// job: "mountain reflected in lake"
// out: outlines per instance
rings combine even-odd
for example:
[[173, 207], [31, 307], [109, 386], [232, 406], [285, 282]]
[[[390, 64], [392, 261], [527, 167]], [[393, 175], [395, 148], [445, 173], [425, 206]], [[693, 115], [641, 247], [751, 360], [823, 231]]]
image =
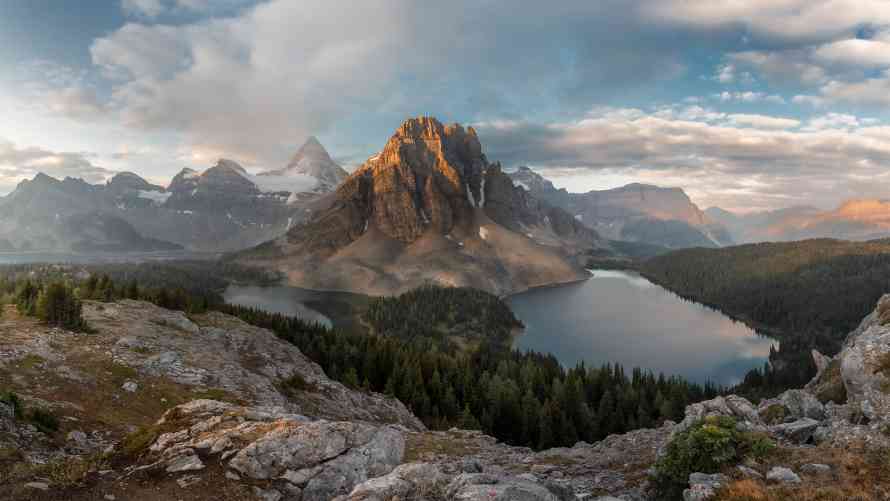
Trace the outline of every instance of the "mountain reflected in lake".
[[516, 314], [526, 325], [525, 332], [516, 338], [514, 345], [518, 349], [552, 353], [567, 367], [582, 361], [595, 366], [608, 362], [621, 363], [625, 368], [638, 367], [670, 375], [677, 374], [698, 382], [709, 380], [722, 384], [737, 383], [749, 369], [764, 365], [775, 341], [759, 335], [742, 323], [736, 322], [719, 312], [686, 300], [632, 272], [604, 270], [593, 270], [593, 277], [585, 282], [556, 287], [537, 289], [509, 297], [507, 301]]

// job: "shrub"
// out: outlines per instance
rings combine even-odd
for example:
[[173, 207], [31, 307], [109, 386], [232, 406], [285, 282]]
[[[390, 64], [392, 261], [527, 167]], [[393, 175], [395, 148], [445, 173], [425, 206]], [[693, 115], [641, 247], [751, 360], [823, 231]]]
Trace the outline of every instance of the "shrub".
[[301, 374], [295, 372], [292, 376], [282, 380], [279, 384], [282, 393], [291, 398], [296, 398], [301, 392], [311, 392], [315, 390], [315, 386], [304, 379]]
[[47, 434], [51, 434], [59, 429], [59, 421], [51, 412], [37, 408], [30, 411], [27, 416], [28, 421], [41, 431]]
[[780, 404], [772, 404], [760, 412], [760, 417], [766, 424], [773, 425], [783, 423], [787, 414], [785, 407]]
[[775, 446], [766, 436], [737, 430], [735, 419], [728, 417], [708, 417], [675, 436], [668, 445], [666, 454], [655, 464], [655, 487], [658, 499], [676, 499], [687, 485], [689, 474], [695, 472], [716, 473], [729, 466], [736, 464], [746, 457], [760, 458], [768, 454]]
[[0, 402], [10, 406], [13, 408], [14, 416], [17, 419], [23, 419], [23, 407], [22, 403], [20, 399], [15, 393], [11, 392], [0, 392]]

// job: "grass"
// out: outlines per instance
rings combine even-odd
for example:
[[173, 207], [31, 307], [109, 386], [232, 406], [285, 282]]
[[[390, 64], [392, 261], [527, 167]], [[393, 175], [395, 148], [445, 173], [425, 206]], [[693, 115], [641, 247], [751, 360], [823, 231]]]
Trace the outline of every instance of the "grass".
[[438, 435], [415, 433], [407, 435], [404, 463], [423, 461], [427, 461], [433, 456], [460, 457], [468, 456], [479, 452], [479, 447], [470, 441], [463, 440], [456, 436], [451, 436], [443, 437]]
[[[890, 499], [890, 450], [867, 450], [855, 447], [849, 448], [805, 448], [783, 449], [781, 453], [769, 456], [760, 464], [763, 471], [775, 465], [790, 467], [801, 475], [803, 482], [798, 485], [778, 485], [751, 479], [736, 479], [719, 490], [713, 501], [877, 501]], [[808, 475], [801, 472], [801, 466], [809, 463], [823, 463], [831, 466], [832, 472], [827, 475]]]
[[39, 367], [45, 360], [44, 358], [33, 354], [28, 354], [17, 363], [18, 368], [24, 370], [30, 370]]
[[284, 394], [290, 398], [297, 398], [301, 392], [313, 392], [317, 389], [315, 385], [308, 382], [298, 373], [294, 373], [293, 375], [279, 382], [279, 388], [282, 392]]

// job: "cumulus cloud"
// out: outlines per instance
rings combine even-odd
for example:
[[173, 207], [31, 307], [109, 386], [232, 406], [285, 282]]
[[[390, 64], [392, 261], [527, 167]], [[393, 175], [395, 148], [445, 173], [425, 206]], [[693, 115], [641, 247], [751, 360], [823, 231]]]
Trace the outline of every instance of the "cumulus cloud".
[[890, 164], [890, 127], [868, 124], [851, 125], [843, 116], [830, 117], [817, 128], [797, 128], [800, 124], [797, 120], [766, 116], [729, 114], [717, 122], [632, 110], [595, 110], [581, 120], [550, 125], [521, 121], [505, 121], [477, 124], [489, 157], [509, 165], [528, 164], [542, 168], [561, 169], [564, 175], [583, 176], [613, 175], [619, 171], [628, 179], [649, 180], [658, 184], [673, 184], [689, 188], [703, 204], [736, 207], [740, 203], [759, 208], [777, 208], [800, 203], [816, 203], [829, 207], [846, 198], [868, 196], [887, 196], [883, 187], [867, 180], [887, 177], [886, 165]]
[[785, 104], [785, 99], [781, 96], [774, 94], [767, 94], [763, 92], [749, 91], [738, 91], [732, 92], [728, 91], [724, 91], [713, 96], [713, 97], [725, 102], [732, 101], [736, 101], [749, 103], [762, 102], [767, 102], [775, 104]]
[[4, 192], [8, 191], [23, 179], [29, 179], [41, 172], [60, 179], [67, 177], [79, 178], [92, 183], [102, 182], [112, 176], [114, 172], [93, 164], [89, 154], [80, 152], [56, 152], [38, 147], [20, 147], [8, 140], [0, 138], [0, 191]]
[[818, 60], [828, 64], [848, 65], [863, 68], [883, 68], [890, 67], [890, 42], [885, 40], [845, 39], [825, 44], [816, 48], [813, 55]]
[[[670, 34], [647, 28], [645, 37], [627, 38], [627, 31], [643, 31], [621, 0], [571, 1], [550, 5], [529, 2], [523, 6], [522, 23], [502, 15], [502, 4], [464, 1], [461, 5], [375, 0], [350, 3], [347, 9], [342, 2], [272, 0], [228, 16], [175, 25], [147, 25], [131, 23], [92, 43], [92, 60], [113, 82], [112, 104], [128, 125], [149, 129], [170, 129], [183, 132], [197, 148], [229, 150], [229, 154], [248, 161], [274, 162], [283, 160], [294, 145], [307, 135], [327, 133], [337, 122], [353, 118], [358, 111], [391, 117], [438, 111], [466, 116], [531, 114], [554, 106], [587, 106], [640, 83], [669, 78], [684, 70], [679, 49], [665, 42]], [[204, 3], [190, 1], [183, 5], [199, 9]]]

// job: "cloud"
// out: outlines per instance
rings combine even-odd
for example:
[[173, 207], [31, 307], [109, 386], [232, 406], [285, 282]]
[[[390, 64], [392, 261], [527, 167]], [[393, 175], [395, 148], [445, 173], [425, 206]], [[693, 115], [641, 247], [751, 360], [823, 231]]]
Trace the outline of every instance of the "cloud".
[[793, 83], [801, 83], [805, 85], [815, 85], [826, 81], [828, 77], [826, 69], [819, 65], [812, 62], [808, 51], [797, 49], [774, 51], [745, 51], [728, 54], [727, 58], [739, 65], [751, 68], [774, 83], [782, 84]]
[[760, 129], [788, 129], [795, 128], [801, 125], [800, 120], [785, 118], [754, 114], [732, 114], [727, 117], [732, 124], [740, 126], [749, 126]]
[[816, 48], [813, 54], [816, 59], [827, 64], [833, 64], [851, 66], [863, 68], [883, 68], [890, 67], [890, 42], [883, 40], [847, 39], [826, 44]]
[[838, 81], [832, 81], [821, 87], [820, 92], [823, 98], [835, 102], [845, 102], [860, 105], [875, 105], [883, 107], [890, 106], [890, 70], [886, 70], [880, 76], [856, 82]]
[[887, 196], [882, 183], [868, 183], [868, 179], [885, 179], [890, 161], [890, 126], [849, 122], [847, 117], [837, 116], [809, 123], [820, 127], [791, 130], [801, 125], [797, 120], [770, 116], [729, 114], [716, 122], [638, 110], [598, 110], [579, 120], [549, 125], [523, 121], [506, 121], [476, 124], [490, 160], [502, 160], [508, 166], [527, 164], [541, 168], [562, 169], [579, 179], [622, 174], [625, 179], [688, 187], [702, 204], [735, 207], [741, 204], [762, 208], [776, 208], [803, 203], [817, 203], [830, 207], [850, 197]]
[[734, 92], [724, 91], [713, 96], [714, 97], [724, 102], [731, 101], [736, 101], [749, 103], [762, 102], [769, 102], [775, 104], [785, 104], [786, 102], [784, 98], [775, 94], [767, 94], [762, 92], [748, 91], [738, 91]]
[[131, 16], [153, 18], [158, 16], [166, 9], [162, 3], [161, 0], [121, 0], [121, 8], [125, 15]]
[[851, 34], [863, 26], [877, 26], [890, 24], [890, 4], [883, 0], [715, 0], [703, 2], [684, 0], [653, 0], [640, 2], [638, 8], [641, 14], [656, 22], [666, 22], [683, 27], [706, 30], [734, 30], [746, 36], [765, 40], [802, 43], [830, 40], [844, 34]]
[[0, 138], [0, 190], [8, 191], [23, 179], [29, 179], [41, 172], [60, 179], [66, 177], [80, 178], [91, 183], [102, 182], [114, 175], [113, 171], [94, 165], [89, 158], [90, 154], [79, 152], [56, 152], [38, 147], [19, 147], [10, 141]]
[[[421, 113], [451, 114], [462, 117], [489, 116], [515, 117], [549, 111], [557, 107], [588, 107], [639, 86], [674, 77], [684, 70], [680, 48], [670, 42], [671, 34], [649, 27], [643, 30], [633, 12], [618, 8], [624, 0], [568, 1], [553, 5], [525, 2], [521, 18], [504, 17], [502, 4], [465, 1], [461, 5], [375, 0], [350, 3], [346, 10], [341, 2], [272, 0], [227, 16], [173, 25], [128, 24], [92, 43], [92, 60], [112, 82], [112, 104], [124, 123], [137, 128], [179, 131], [198, 149], [227, 150], [228, 154], [248, 162], [283, 162], [293, 147], [309, 134], [336, 134], [335, 126], [372, 114], [390, 121]], [[200, 9], [204, 2], [180, 2], [180, 8]], [[645, 32], [645, 36], [627, 38], [627, 32]]]

